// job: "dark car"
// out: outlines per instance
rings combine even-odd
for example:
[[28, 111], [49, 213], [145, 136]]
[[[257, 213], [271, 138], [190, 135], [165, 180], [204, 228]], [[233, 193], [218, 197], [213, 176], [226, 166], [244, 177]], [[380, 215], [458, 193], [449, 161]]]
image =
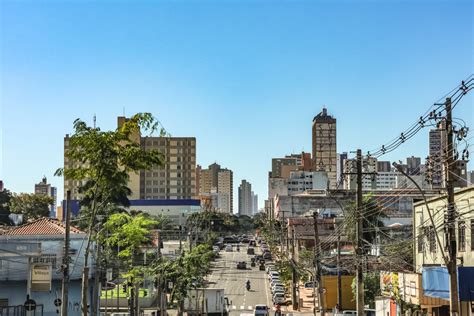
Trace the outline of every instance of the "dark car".
[[249, 247], [247, 250], [247, 254], [250, 255], [255, 255], [255, 251], [254, 248]]
[[264, 259], [267, 260], [271, 260], [272, 258], [271, 253], [269, 252], [265, 252], [263, 256]]
[[254, 240], [249, 240], [248, 244], [249, 248], [251, 246], [256, 246], [256, 241]]
[[246, 262], [242, 261], [243, 262], [238, 262], [237, 265], [237, 269], [246, 269]]

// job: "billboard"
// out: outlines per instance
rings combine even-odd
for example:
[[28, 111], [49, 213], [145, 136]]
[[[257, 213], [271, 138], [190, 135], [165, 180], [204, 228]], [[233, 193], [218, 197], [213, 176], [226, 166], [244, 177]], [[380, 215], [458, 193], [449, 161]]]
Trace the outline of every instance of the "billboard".
[[52, 269], [51, 265], [40, 264], [32, 265], [31, 274], [31, 291], [51, 291]]

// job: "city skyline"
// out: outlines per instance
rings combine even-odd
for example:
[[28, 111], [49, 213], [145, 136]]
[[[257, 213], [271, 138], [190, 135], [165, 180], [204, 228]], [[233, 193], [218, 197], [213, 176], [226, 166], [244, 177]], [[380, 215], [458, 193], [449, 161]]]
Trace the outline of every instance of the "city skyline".
[[[216, 161], [233, 170], [235, 189], [243, 178], [252, 183], [252, 190], [261, 197], [260, 209], [267, 194], [267, 174], [271, 167], [271, 158], [293, 153], [311, 152], [311, 121], [324, 105], [337, 120], [337, 153], [350, 152], [359, 147], [365, 152], [386, 143], [415, 122], [431, 105], [467, 77], [473, 68], [472, 49], [472, 3], [460, 1], [455, 4], [440, 2], [427, 6], [425, 2], [351, 5], [302, 2], [290, 6], [283, 3], [271, 7], [264, 2], [249, 2], [249, 6], [237, 3], [195, 6], [183, 3], [167, 3], [155, 7], [145, 2], [132, 7], [118, 3], [107, 15], [100, 4], [52, 3], [42, 6], [34, 3], [4, 1], [2, 5], [1, 138], [0, 178], [7, 188], [15, 192], [31, 192], [37, 180], [45, 175], [53, 186], [58, 188], [57, 196], [63, 196], [62, 178], [53, 177], [54, 170], [63, 166], [63, 136], [72, 132], [73, 121], [78, 117], [92, 125], [94, 115], [101, 129], [114, 129], [117, 116], [151, 111], [174, 137], [196, 137], [196, 163], [206, 166]], [[402, 160], [409, 156], [426, 157], [429, 149], [427, 128], [395, 152], [383, 156], [383, 160]], [[463, 117], [469, 127], [474, 126], [472, 93], [467, 95], [454, 111], [454, 117]], [[456, 14], [456, 20], [441, 24], [446, 14]], [[186, 28], [179, 23], [185, 19], [192, 21]], [[442, 42], [461, 43], [454, 48]], [[90, 32], [90, 37], [79, 37], [84, 32]], [[467, 170], [474, 169], [471, 161]]]

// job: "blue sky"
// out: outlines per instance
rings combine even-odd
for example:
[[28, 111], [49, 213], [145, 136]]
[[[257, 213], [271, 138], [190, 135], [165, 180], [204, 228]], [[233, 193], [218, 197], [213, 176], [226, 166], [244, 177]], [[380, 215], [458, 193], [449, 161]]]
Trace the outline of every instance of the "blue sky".
[[[72, 132], [72, 121], [78, 117], [90, 122], [95, 114], [101, 128], [115, 128], [117, 115], [151, 111], [173, 136], [195, 136], [197, 140], [197, 161], [205, 167], [215, 161], [234, 171], [234, 192], [243, 177], [251, 182], [262, 206], [267, 193], [267, 173], [271, 166], [271, 158], [311, 149], [311, 120], [325, 104], [338, 121], [338, 151], [369, 150], [389, 141], [410, 125], [436, 101], [474, 71], [473, 55], [474, 9], [470, 1], [198, 1], [1, 1], [0, 127], [1, 141], [0, 177], [11, 191], [30, 192], [45, 174], [62, 194], [62, 179], [53, 177], [54, 170], [63, 164], [63, 135]], [[410, 155], [427, 156], [429, 131], [425, 130], [385, 158], [398, 160]], [[472, 91], [456, 109], [455, 116], [461, 117], [474, 129]]]

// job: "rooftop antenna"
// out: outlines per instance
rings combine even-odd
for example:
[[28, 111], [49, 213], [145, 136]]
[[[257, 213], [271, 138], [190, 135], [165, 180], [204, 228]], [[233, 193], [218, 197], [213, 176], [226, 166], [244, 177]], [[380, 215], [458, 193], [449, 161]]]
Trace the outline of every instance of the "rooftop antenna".
[[96, 128], [96, 115], [94, 112], [93, 121], [93, 127]]
[[123, 107], [123, 117], [125, 117], [125, 107]]

